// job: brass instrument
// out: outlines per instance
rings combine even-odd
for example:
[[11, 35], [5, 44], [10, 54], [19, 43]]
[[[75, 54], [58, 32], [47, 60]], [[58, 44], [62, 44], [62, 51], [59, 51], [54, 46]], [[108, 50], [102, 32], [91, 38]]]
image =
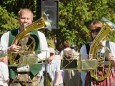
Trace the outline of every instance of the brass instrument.
[[[103, 18], [103, 20], [105, 23], [105, 25], [103, 26], [98, 34], [92, 43], [91, 48], [90, 46], [89, 57], [91, 59], [86, 59], [82, 60], [81, 57], [81, 55], [79, 55], [77, 59], [77, 63], [75, 64], [77, 64], [77, 68], [73, 68], [78, 70], [81, 71], [90, 71], [91, 77], [93, 77], [95, 80], [100, 81], [101, 81], [108, 77], [108, 76], [110, 72], [111, 66], [111, 62], [109, 61], [105, 61], [105, 56], [104, 58], [100, 55], [98, 53], [98, 49], [102, 48], [103, 47], [106, 51], [106, 48], [109, 52], [109, 49], [108, 48], [103, 46], [99, 46], [99, 42], [105, 38], [114, 28], [115, 30], [115, 24], [114, 24], [110, 21], [105, 18]], [[106, 65], [108, 69], [107, 70], [105, 73], [103, 72], [102, 76], [98, 76], [97, 71], [98, 73], [98, 68], [101, 67], [102, 69], [102, 71], [104, 71], [105, 65]], [[67, 69], [66, 67], [62, 69]], [[65, 66], [67, 65], [69, 64], [65, 64]], [[63, 62], [63, 59], [62, 60]]]
[[[96, 59], [97, 61], [97, 68], [94, 70], [90, 70], [91, 76], [92, 77], [96, 79], [97, 81], [101, 81], [105, 79], [105, 77], [106, 79], [108, 75], [109, 75], [111, 67], [111, 62], [109, 61], [105, 61], [105, 58], [101, 57], [102, 56], [97, 55], [98, 49], [100, 49], [99, 42], [105, 38], [111, 31], [112, 29], [113, 23], [108, 20], [105, 18], [102, 19], [107, 23], [102, 27], [102, 29], [101, 30], [96, 37], [92, 43], [91, 48], [90, 46], [89, 58], [92, 59]], [[98, 70], [98, 68], [102, 68], [102, 71], [104, 71], [105, 65], [106, 64], [108, 69], [106, 73], [102, 72], [104, 73], [100, 76], [97, 74]]]
[[[13, 44], [14, 44], [18, 45], [21, 40], [22, 44], [22, 48], [18, 53], [18, 54], [17, 53], [13, 52], [12, 51], [9, 55], [9, 59], [8, 57], [9, 61], [9, 63], [12, 65], [19, 65], [19, 63], [22, 64], [24, 63], [20, 62], [21, 60], [20, 61], [21, 57], [20, 59], [21, 55], [23, 58], [23, 55], [24, 53], [28, 55], [27, 53], [29, 53], [33, 54], [35, 52], [33, 51], [35, 47], [35, 42], [34, 38], [31, 37], [28, 33], [32, 31], [37, 29], [46, 28], [51, 29], [51, 25], [48, 18], [47, 17], [45, 13], [44, 13], [42, 17], [38, 20], [34, 22], [28, 26], [21, 32], [18, 34], [13, 42]], [[31, 51], [28, 51], [28, 47], [31, 45], [27, 46], [26, 44], [28, 40], [28, 38], [31, 38], [33, 47]], [[19, 55], [20, 56], [18, 60], [16, 62], [16, 59], [17, 55]], [[32, 56], [30, 55], [29, 55], [30, 57]], [[33, 59], [32, 57], [31, 61]], [[35, 57], [34, 55], [33, 57]]]

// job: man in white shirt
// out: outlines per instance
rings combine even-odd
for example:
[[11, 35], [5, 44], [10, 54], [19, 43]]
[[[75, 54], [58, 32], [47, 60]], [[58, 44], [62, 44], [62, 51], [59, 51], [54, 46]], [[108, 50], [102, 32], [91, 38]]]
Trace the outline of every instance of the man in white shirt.
[[[59, 55], [55, 55], [55, 51], [54, 48], [49, 48], [50, 56], [47, 61], [46, 66], [46, 70], [50, 77], [52, 82], [51, 81], [51, 86], [63, 86], [63, 77], [62, 70], [60, 70], [60, 66], [61, 58]], [[42, 66], [42, 71], [45, 71], [45, 63], [43, 67]], [[45, 76], [44, 75], [44, 77], [45, 77]]]
[[[32, 24], [33, 18], [33, 14], [31, 10], [26, 8], [23, 9], [21, 9], [18, 13], [18, 14], [19, 26], [20, 24], [19, 28], [9, 31], [3, 34], [1, 38], [1, 45], [4, 51], [5, 51], [9, 54], [13, 52], [18, 53], [19, 53], [22, 47], [16, 44], [19, 44], [17, 43], [13, 43], [13, 42], [18, 34], [24, 31], [24, 30], [28, 25]], [[46, 40], [45, 36], [42, 32], [35, 30], [33, 31], [28, 34], [27, 32], [27, 34], [35, 39], [35, 51], [34, 49], [36, 56], [37, 54], [38, 60], [38, 61], [41, 60], [45, 60], [48, 56], [49, 58], [49, 53], [47, 53], [48, 49], [47, 41]], [[21, 68], [18, 68], [23, 71], [26, 71], [22, 69], [26, 69], [25, 68], [30, 71], [29, 76], [27, 73], [28, 77], [32, 77], [31, 78], [33, 81], [30, 83], [26, 82], [28, 83], [25, 83], [29, 86], [38, 86], [38, 78], [37, 74], [38, 74], [40, 69], [39, 66], [42, 67], [39, 65], [38, 67], [37, 64], [33, 64], [36, 65], [32, 67], [25, 66]], [[24, 83], [20, 81], [19, 80], [17, 84], [17, 81], [16, 83], [11, 80], [13, 80], [17, 77], [16, 76], [10, 76], [10, 82], [11, 82], [10, 86], [22, 86], [26, 84]], [[10, 72], [9, 74], [11, 75], [14, 73], [18, 73], [14, 71], [16, 71], [16, 68], [15, 70], [10, 67], [9, 66], [10, 71], [12, 71], [12, 73]], [[18, 74], [14, 74], [15, 75], [20, 75]], [[30, 76], [31, 73], [32, 76]], [[23, 78], [25, 78], [24, 76]], [[35, 67], [37, 68], [34, 68]]]

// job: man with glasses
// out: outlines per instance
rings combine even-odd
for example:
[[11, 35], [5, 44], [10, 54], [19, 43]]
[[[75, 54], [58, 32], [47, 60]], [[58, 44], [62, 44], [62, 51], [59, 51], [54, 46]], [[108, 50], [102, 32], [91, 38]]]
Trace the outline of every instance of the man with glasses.
[[[82, 86], [115, 86], [115, 83], [113, 83], [115, 79], [114, 76], [115, 78], [115, 71], [114, 71], [115, 69], [113, 68], [112, 67], [109, 75], [106, 79], [105, 79], [101, 81], [98, 81], [91, 77], [90, 74], [91, 73], [85, 72], [81, 72]], [[101, 48], [103, 49], [99, 49], [98, 52], [103, 56], [106, 52], [104, 48], [104, 47], [108, 47], [110, 50], [110, 51], [105, 58], [107, 57], [107, 61], [108, 59], [113, 61], [114, 64], [115, 62], [115, 43], [111, 42], [108, 42], [109, 46], [106, 46], [107, 40], [106, 42], [106, 38], [104, 38], [100, 41], [99, 45], [103, 46], [105, 46]], [[92, 22], [91, 23], [89, 29], [90, 29], [90, 33], [92, 41], [93, 41], [98, 34], [105, 24], [104, 24], [101, 22], [97, 20], [96, 20]], [[83, 59], [90, 59], [89, 55], [90, 47], [92, 43], [92, 42], [87, 43], [89, 44], [85, 44], [81, 47], [80, 51], [82, 60]]]

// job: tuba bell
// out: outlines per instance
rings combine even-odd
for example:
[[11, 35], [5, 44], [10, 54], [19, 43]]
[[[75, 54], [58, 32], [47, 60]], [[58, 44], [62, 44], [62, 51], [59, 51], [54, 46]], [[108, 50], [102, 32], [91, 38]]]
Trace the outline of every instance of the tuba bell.
[[[45, 13], [43, 13], [42, 17], [28, 26], [27, 27], [26, 26], [24, 30], [17, 35], [13, 42], [13, 44], [14, 44], [18, 45], [21, 40], [21, 44], [24, 46], [22, 48], [18, 53], [12, 52], [8, 54], [9, 63], [12, 65], [19, 65], [19, 63], [22, 64], [24, 64], [20, 61], [23, 61], [19, 59], [21, 59], [21, 55], [23, 55], [25, 53], [32, 53], [33, 55], [35, 47], [35, 42], [34, 38], [33, 38], [29, 35], [27, 34], [30, 32], [34, 30], [41, 29], [42, 28], [46, 28], [51, 29], [51, 25], [49, 21], [50, 21]], [[28, 50], [28, 47], [31, 46], [31, 45], [29, 45], [27, 46], [26, 44], [28, 40], [29, 37], [32, 41], [32, 43], [30, 44], [32, 44], [32, 49], [30, 50]], [[17, 57], [17, 56], [19, 56], [18, 60]]]

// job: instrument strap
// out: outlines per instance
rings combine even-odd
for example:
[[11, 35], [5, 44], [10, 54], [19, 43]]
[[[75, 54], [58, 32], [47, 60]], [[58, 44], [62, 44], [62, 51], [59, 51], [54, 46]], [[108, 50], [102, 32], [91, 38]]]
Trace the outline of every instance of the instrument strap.
[[108, 54], [111, 52], [110, 47], [109, 41], [106, 41], [106, 47], [110, 49], [108, 50], [107, 48], [105, 51], [105, 56], [106, 56], [105, 60], [108, 61]]
[[9, 34], [9, 41], [8, 46], [10, 46], [14, 40], [16, 36], [18, 33], [18, 29], [14, 29], [10, 31]]
[[89, 43], [85, 44], [86, 46], [87, 54], [89, 54], [90, 47]]

